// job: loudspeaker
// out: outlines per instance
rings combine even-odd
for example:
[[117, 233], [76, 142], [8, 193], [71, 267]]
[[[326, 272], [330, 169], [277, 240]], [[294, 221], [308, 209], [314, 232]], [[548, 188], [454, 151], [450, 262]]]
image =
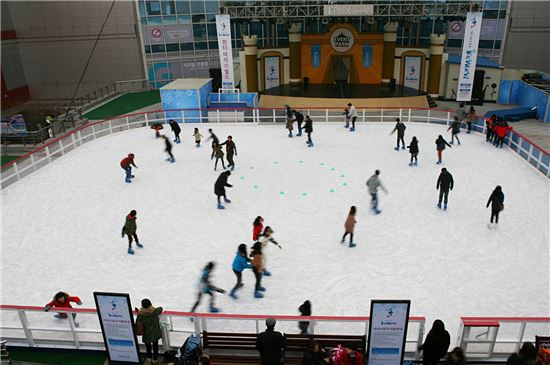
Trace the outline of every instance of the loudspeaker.
[[218, 89], [221, 88], [222, 84], [222, 75], [221, 68], [213, 68], [209, 69], [210, 78], [212, 78], [212, 88], [213, 92], [218, 92]]

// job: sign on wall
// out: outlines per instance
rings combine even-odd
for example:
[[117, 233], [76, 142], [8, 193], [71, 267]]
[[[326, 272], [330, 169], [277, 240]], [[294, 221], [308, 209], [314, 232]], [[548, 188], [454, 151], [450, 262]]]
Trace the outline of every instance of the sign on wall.
[[462, 53], [458, 83], [457, 101], [470, 101], [473, 87], [475, 71], [482, 20], [482, 12], [468, 12], [465, 26]]
[[311, 48], [311, 63], [312, 67], [317, 68], [321, 65], [321, 46], [319, 45], [312, 45]]
[[330, 43], [333, 49], [338, 52], [346, 52], [353, 47], [354, 43], [354, 35], [349, 29], [345, 28], [337, 28], [332, 32], [330, 39]]
[[182, 24], [178, 25], [167, 25], [143, 26], [144, 38], [144, 44], [149, 45], [153, 44], [176, 43], [184, 43], [193, 41], [193, 28], [191, 24]]
[[[504, 35], [504, 31], [506, 26], [506, 19], [483, 19], [480, 31], [480, 39], [485, 40], [502, 40]], [[465, 22], [461, 21], [454, 21], [449, 23], [448, 28], [447, 39], [463, 39], [465, 31]]]
[[222, 88], [234, 88], [233, 59], [231, 41], [230, 15], [216, 15], [216, 25], [219, 49], [220, 62], [222, 74]]
[[362, 60], [363, 67], [368, 68], [372, 65], [373, 47], [369, 44], [365, 44], [367, 45], [363, 45]]
[[326, 16], [370, 16], [374, 14], [374, 5], [348, 5], [341, 4], [337, 5], [323, 5], [323, 15]]
[[140, 364], [140, 360], [139, 349], [136, 335], [134, 329], [134, 322], [129, 295], [120, 293], [111, 293], [93, 292], [104, 341], [110, 363], [115, 364]]
[[280, 85], [280, 56], [268, 56], [264, 58], [264, 81], [265, 89], [270, 89], [268, 88], [276, 87]]
[[370, 365], [389, 365], [402, 364], [403, 362], [406, 337], [410, 307], [410, 300], [372, 300], [371, 303], [368, 341], [367, 362]]
[[419, 56], [405, 56], [404, 70], [403, 81], [403, 86], [411, 88], [418, 90], [420, 89], [420, 77], [422, 58]]

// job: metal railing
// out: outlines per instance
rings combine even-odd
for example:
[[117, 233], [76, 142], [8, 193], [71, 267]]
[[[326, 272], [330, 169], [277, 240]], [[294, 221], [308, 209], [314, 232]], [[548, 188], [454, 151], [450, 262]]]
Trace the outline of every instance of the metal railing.
[[[2, 338], [8, 341], [8, 345], [49, 348], [53, 347], [86, 350], [104, 350], [104, 344], [96, 309], [56, 308], [46, 314], [43, 307], [10, 305], [0, 305]], [[203, 331], [258, 333], [263, 332], [265, 319], [271, 317], [277, 319], [277, 330], [284, 333], [299, 333], [298, 322], [305, 320], [303, 316], [193, 313], [173, 311], [164, 311], [161, 317], [162, 343], [164, 351], [180, 347], [192, 332], [200, 338]], [[310, 334], [363, 335], [368, 339], [369, 317], [335, 316], [312, 316], [307, 318], [310, 322], [309, 330]], [[425, 326], [425, 317], [410, 317], [405, 347], [405, 355], [408, 360], [419, 360], [418, 346], [423, 342]], [[70, 313], [78, 314], [75, 320], [70, 314], [54, 326], [47, 318], [52, 316], [51, 312]], [[134, 317], [138, 313], [134, 310]]]
[[[191, 109], [163, 110], [125, 115], [82, 126], [51, 141], [31, 152], [2, 166], [1, 184], [2, 188], [6, 187], [83, 144], [100, 137], [127, 130], [149, 126], [155, 123], [166, 123], [170, 119], [186, 123], [192, 122], [205, 123], [240, 123], [260, 125], [267, 123], [282, 123], [286, 121], [285, 109], [281, 108], [266, 109], [262, 108], [222, 108], [218, 109]], [[435, 109], [375, 109], [363, 108], [358, 110], [358, 123], [381, 122], [395, 122], [396, 117], [406, 122], [419, 122], [449, 126], [454, 111]], [[506, 144], [545, 176], [550, 177], [550, 154], [513, 129], [505, 140]], [[316, 123], [343, 122], [342, 109], [333, 108], [298, 108], [308, 114]], [[483, 118], [479, 117], [473, 124], [472, 131], [482, 133], [486, 132]]]

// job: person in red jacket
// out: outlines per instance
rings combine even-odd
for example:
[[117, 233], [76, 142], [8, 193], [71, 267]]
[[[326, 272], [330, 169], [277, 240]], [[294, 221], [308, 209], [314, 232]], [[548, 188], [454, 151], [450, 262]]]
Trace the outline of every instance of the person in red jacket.
[[[47, 304], [44, 309], [46, 312], [53, 308], [72, 308], [69, 302], [74, 302], [78, 305], [82, 305], [80, 298], [76, 296], [69, 296], [69, 294], [59, 291], [61, 292], [56, 293], [52, 301]], [[67, 318], [67, 313], [57, 313], [55, 316], [56, 318], [61, 319]], [[77, 318], [76, 317], [76, 313], [72, 313], [73, 319]], [[75, 326], [78, 327], [78, 323], [75, 322]]]
[[257, 241], [258, 240], [258, 236], [262, 233], [263, 229], [263, 219], [261, 216], [257, 216], [253, 223], [253, 241]]
[[135, 177], [131, 172], [132, 172], [132, 166], [137, 167], [134, 162], [135, 155], [131, 152], [130, 154], [120, 162], [120, 166], [125, 170], [126, 174], [125, 182], [128, 183], [132, 183], [131, 179]]
[[508, 125], [506, 121], [501, 121], [503, 122], [498, 123], [495, 129], [495, 134], [496, 132], [497, 137], [495, 145], [498, 149], [498, 147], [502, 148], [503, 147], [504, 139], [508, 131], [512, 129], [512, 127]]

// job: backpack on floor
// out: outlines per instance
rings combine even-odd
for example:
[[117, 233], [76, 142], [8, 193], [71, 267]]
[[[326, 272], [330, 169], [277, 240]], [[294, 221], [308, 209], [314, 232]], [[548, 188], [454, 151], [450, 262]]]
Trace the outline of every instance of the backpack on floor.
[[176, 365], [188, 365], [197, 364], [199, 360], [202, 351], [200, 339], [193, 334], [188, 337], [184, 343], [178, 351], [176, 355], [177, 359]]

